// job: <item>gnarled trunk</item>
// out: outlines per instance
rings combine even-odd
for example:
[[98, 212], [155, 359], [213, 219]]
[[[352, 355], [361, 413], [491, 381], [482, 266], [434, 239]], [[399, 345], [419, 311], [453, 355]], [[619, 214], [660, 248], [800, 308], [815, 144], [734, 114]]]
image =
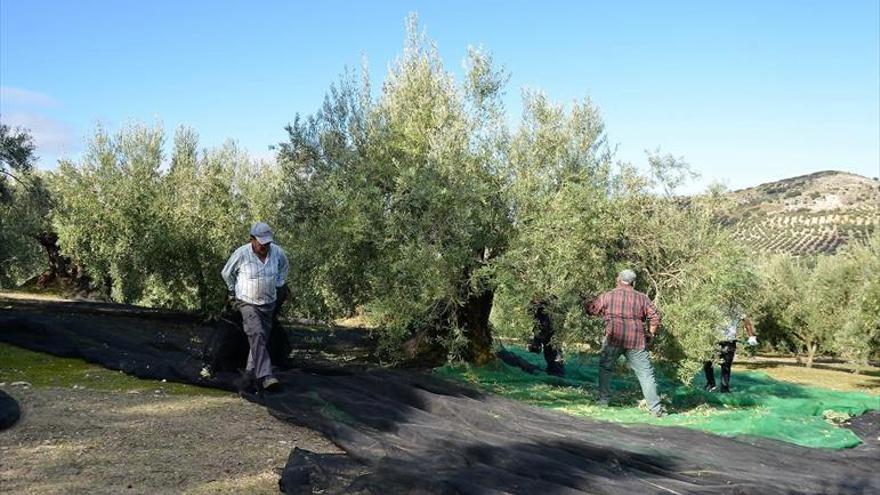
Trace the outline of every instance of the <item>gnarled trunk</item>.
[[91, 282], [89, 277], [75, 264], [66, 256], [62, 254], [58, 245], [58, 237], [55, 232], [45, 231], [32, 236], [43, 248], [46, 254], [48, 269], [38, 276], [36, 284], [38, 288], [44, 289], [53, 286], [58, 286], [66, 290], [81, 292], [88, 292]]
[[449, 350], [443, 344], [450, 336], [453, 325], [461, 329], [467, 341], [461, 355], [464, 360], [473, 364], [482, 365], [496, 358], [492, 351], [492, 338], [489, 320], [495, 293], [488, 290], [478, 294], [469, 294], [464, 305], [451, 309], [446, 303], [438, 303], [428, 320], [428, 324], [421, 328], [416, 329], [411, 337], [403, 343], [401, 364], [406, 367], [431, 368], [441, 365], [446, 362]]
[[[475, 268], [467, 267], [462, 272], [460, 289], [460, 298], [465, 300], [462, 306], [449, 305], [447, 301], [437, 302], [425, 328], [418, 329], [403, 345], [404, 365], [420, 367], [435, 367], [446, 361], [449, 349], [444, 348], [443, 343], [450, 335], [453, 326], [459, 328], [467, 341], [462, 351], [461, 357], [470, 364], [483, 365], [495, 359], [492, 347], [492, 336], [489, 321], [494, 299], [494, 291], [484, 286], [475, 289], [471, 279]], [[487, 258], [486, 249], [478, 249], [475, 254], [483, 261]]]
[[464, 356], [465, 360], [476, 365], [483, 365], [494, 359], [494, 355], [492, 351], [492, 337], [489, 322], [494, 296], [494, 291], [487, 290], [478, 294], [470, 294], [466, 302], [457, 315], [458, 326], [462, 329], [468, 341]]

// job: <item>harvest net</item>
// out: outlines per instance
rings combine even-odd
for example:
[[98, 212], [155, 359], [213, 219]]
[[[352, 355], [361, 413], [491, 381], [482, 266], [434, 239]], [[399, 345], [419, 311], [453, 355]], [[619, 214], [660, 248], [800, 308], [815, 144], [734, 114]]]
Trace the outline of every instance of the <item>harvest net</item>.
[[[439, 375], [475, 384], [484, 390], [539, 406], [575, 415], [621, 423], [641, 423], [692, 428], [726, 436], [753, 435], [785, 441], [804, 446], [836, 449], [854, 447], [862, 442], [851, 430], [838, 426], [850, 418], [880, 408], [880, 396], [854, 392], [842, 392], [778, 381], [761, 372], [733, 372], [731, 380], [732, 394], [703, 391], [705, 380], [701, 374], [690, 387], [658, 377], [658, 387], [671, 414], [662, 418], [655, 418], [639, 408], [641, 393], [637, 380], [621, 361], [612, 383], [611, 407], [597, 406], [598, 358], [594, 355], [576, 355], [567, 359], [565, 379], [549, 375], [540, 371], [529, 373], [521, 368], [542, 368], [544, 359], [519, 347], [505, 349], [515, 358], [495, 362], [484, 367], [448, 366], [436, 370]], [[528, 364], [521, 367], [513, 365], [518, 359]]]

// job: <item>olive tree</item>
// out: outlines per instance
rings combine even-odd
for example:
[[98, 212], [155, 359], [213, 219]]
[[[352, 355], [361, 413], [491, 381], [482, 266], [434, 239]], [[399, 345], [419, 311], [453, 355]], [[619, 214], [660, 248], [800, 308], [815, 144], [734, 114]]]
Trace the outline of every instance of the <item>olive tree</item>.
[[604, 123], [598, 110], [588, 99], [567, 109], [537, 92], [524, 94], [524, 117], [510, 143], [508, 173], [511, 178], [507, 198], [513, 220], [509, 246], [490, 270], [498, 290], [493, 320], [500, 331], [510, 336], [522, 338], [531, 334], [534, 324], [531, 305], [538, 300], [553, 302], [545, 307], [555, 315], [556, 327], [555, 338], [561, 342], [589, 340], [595, 344], [599, 339], [598, 327], [588, 323], [583, 312], [583, 299], [589, 294], [598, 294], [615, 268], [617, 243], [622, 234], [617, 210], [610, 195], [613, 176], [613, 151], [607, 143]]
[[41, 178], [34, 168], [36, 149], [29, 131], [22, 129], [14, 129], [4, 124], [0, 124], [0, 286], [15, 286], [41, 270], [45, 263], [36, 238], [41, 230], [48, 197]]
[[[616, 163], [599, 111], [588, 99], [567, 109], [538, 92], [525, 93], [523, 121], [509, 133], [500, 99], [506, 78], [486, 54], [473, 49], [468, 55], [464, 83], [458, 86], [439, 60], [433, 45], [419, 32], [411, 18], [404, 52], [390, 71], [377, 98], [350, 73], [330, 90], [320, 111], [305, 119], [297, 118], [288, 128], [288, 141], [278, 146], [283, 175], [282, 222], [296, 239], [297, 278], [304, 286], [300, 307], [319, 314], [334, 316], [360, 311], [384, 330], [389, 351], [408, 338], [406, 349], [432, 347], [446, 352], [478, 363], [491, 359], [491, 321], [501, 333], [519, 336], [529, 333], [534, 323], [528, 307], [536, 299], [552, 298], [562, 340], [599, 340], [599, 327], [582, 313], [585, 300], [612, 286], [616, 270], [631, 265], [642, 272], [645, 290], [670, 308], [668, 322], [671, 337], [663, 348], [675, 361], [688, 360], [690, 372], [709, 352], [709, 329], [718, 325], [723, 301], [743, 296], [750, 279], [744, 257], [713, 221], [709, 200], [682, 202], [670, 194], [689, 174], [679, 160], [652, 156], [653, 177]], [[692, 351], [687, 337], [695, 332], [705, 336]], [[686, 309], [689, 299], [699, 300], [699, 311]]]
[[877, 275], [880, 271], [880, 232], [873, 235], [865, 244], [855, 243], [849, 246], [839, 255], [850, 268], [846, 273], [846, 278], [837, 282], [849, 288], [849, 296], [841, 311], [840, 320], [831, 323], [836, 327], [833, 347], [838, 354], [850, 361], [864, 365], [872, 359], [880, 359], [880, 279]]
[[219, 270], [233, 249], [247, 240], [247, 225], [257, 220], [274, 221], [278, 206], [278, 174], [271, 165], [255, 163], [231, 141], [216, 149], [199, 151], [197, 134], [184, 127], [176, 133], [169, 162], [163, 160], [164, 130], [160, 127], [135, 124], [111, 135], [99, 127], [86, 154], [79, 163], [62, 161], [54, 181], [58, 203], [52, 219], [62, 250], [102, 284], [107, 295], [117, 301], [158, 306], [207, 310], [219, 304], [225, 291]]
[[315, 296], [311, 301], [311, 309], [336, 316], [361, 309], [370, 320], [386, 329], [388, 349], [397, 349], [403, 340], [410, 339], [408, 355], [435, 361], [451, 353], [479, 363], [492, 359], [489, 318], [494, 292], [481, 271], [504, 247], [509, 220], [502, 194], [504, 184], [502, 148], [498, 146], [501, 114], [498, 110], [502, 75], [491, 67], [490, 58], [476, 50], [470, 52], [466, 82], [459, 86], [442, 65], [435, 47], [418, 30], [411, 17], [404, 52], [391, 69], [375, 102], [366, 83], [357, 84], [351, 74], [331, 89], [322, 108], [310, 118], [295, 121], [288, 127], [289, 139], [278, 147], [284, 175], [284, 202], [282, 222], [300, 243], [295, 254], [300, 272], [291, 278], [308, 281]]

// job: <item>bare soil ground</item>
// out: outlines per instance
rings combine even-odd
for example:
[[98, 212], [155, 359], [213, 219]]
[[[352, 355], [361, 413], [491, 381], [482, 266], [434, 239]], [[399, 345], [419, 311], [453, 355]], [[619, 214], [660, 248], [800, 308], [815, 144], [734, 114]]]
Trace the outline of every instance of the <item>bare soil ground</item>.
[[83, 389], [7, 387], [6, 391], [20, 402], [23, 412], [20, 422], [8, 430], [0, 432], [0, 493], [32, 494], [121, 493], [145, 494], [168, 493], [202, 494], [207, 493], [278, 493], [278, 474], [294, 446], [324, 453], [340, 452], [335, 446], [319, 434], [275, 419], [262, 407], [245, 401], [236, 396], [196, 396], [98, 391]]

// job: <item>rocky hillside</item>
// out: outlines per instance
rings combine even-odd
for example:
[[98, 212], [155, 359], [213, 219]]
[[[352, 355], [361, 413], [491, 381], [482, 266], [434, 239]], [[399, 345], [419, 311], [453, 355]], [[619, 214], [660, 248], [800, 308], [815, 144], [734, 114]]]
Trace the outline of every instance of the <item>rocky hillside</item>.
[[765, 252], [795, 255], [831, 254], [852, 239], [864, 239], [880, 227], [880, 181], [854, 174], [834, 171], [825, 171], [782, 180], [728, 193], [731, 205], [723, 221], [733, 228], [736, 236], [752, 248]]

